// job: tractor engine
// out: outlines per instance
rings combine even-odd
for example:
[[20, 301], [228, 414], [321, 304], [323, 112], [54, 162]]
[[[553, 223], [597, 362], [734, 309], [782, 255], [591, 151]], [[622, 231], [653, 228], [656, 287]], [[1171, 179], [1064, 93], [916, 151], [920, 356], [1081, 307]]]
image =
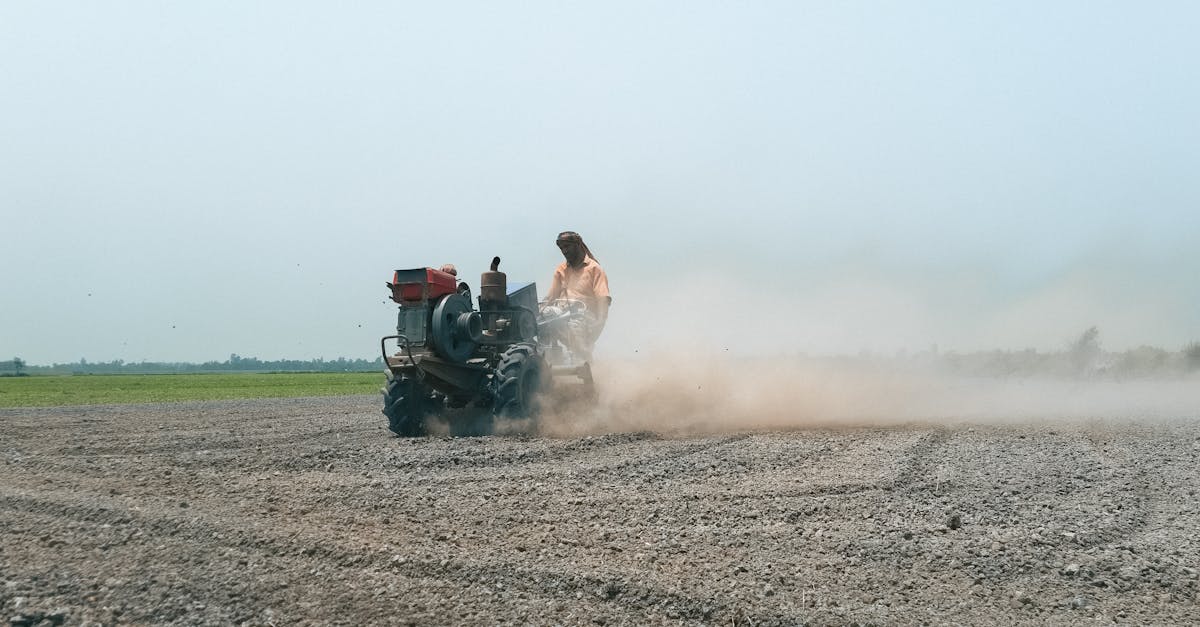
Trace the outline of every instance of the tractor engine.
[[404, 348], [410, 352], [414, 349], [426, 349], [451, 362], [463, 362], [474, 352], [482, 334], [482, 320], [479, 312], [474, 311], [468, 293], [460, 293], [454, 276], [436, 269], [426, 267], [406, 270], [396, 270], [392, 282], [387, 284], [392, 293], [392, 300], [400, 305], [397, 324], [397, 333], [403, 341]]

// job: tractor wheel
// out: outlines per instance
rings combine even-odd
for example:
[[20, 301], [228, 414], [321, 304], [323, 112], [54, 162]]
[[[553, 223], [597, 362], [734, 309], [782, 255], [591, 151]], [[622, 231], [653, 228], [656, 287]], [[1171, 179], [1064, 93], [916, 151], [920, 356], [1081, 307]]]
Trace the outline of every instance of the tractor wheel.
[[383, 413], [388, 417], [388, 429], [400, 437], [417, 437], [425, 434], [425, 415], [428, 404], [420, 393], [421, 387], [418, 382], [410, 378], [393, 376], [389, 371], [387, 385], [382, 390], [384, 401]]
[[535, 419], [539, 409], [539, 396], [545, 386], [545, 380], [540, 359], [533, 344], [522, 343], [513, 346], [504, 353], [497, 368], [496, 379], [496, 393], [493, 412], [497, 417], [504, 419]]

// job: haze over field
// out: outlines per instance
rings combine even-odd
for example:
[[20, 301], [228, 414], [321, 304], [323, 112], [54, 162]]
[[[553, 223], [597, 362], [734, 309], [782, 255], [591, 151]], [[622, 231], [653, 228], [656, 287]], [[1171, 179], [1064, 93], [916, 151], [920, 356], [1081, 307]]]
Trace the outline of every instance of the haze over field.
[[513, 280], [537, 280], [544, 291], [559, 256], [552, 239], [562, 229], [580, 231], [609, 273], [616, 304], [598, 354], [617, 360], [676, 347], [745, 354], [1016, 348], [1056, 349], [1094, 324], [1111, 350], [1150, 344], [1174, 350], [1200, 337], [1200, 211], [1200, 75], [1196, 4], [1004, 3], [806, 3], [404, 4], [67, 2], [0, 4], [0, 241], [6, 264], [0, 323], [0, 360], [16, 355], [33, 364], [87, 360], [206, 361], [237, 353], [265, 358], [370, 357], [395, 320], [383, 286], [394, 268], [454, 263], [472, 285], [494, 254]]

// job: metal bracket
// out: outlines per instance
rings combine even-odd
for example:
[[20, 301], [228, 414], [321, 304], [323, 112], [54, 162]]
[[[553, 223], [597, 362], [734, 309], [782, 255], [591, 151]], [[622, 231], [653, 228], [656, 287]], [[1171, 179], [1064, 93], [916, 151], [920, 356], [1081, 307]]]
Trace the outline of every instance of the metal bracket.
[[408, 357], [412, 365], [415, 369], [419, 379], [424, 379], [424, 372], [418, 364], [412, 354], [410, 342], [406, 336], [397, 334], [385, 336], [381, 338], [381, 350], [383, 361], [386, 366], [388, 358], [386, 346], [386, 341], [390, 339], [396, 339], [402, 342]]

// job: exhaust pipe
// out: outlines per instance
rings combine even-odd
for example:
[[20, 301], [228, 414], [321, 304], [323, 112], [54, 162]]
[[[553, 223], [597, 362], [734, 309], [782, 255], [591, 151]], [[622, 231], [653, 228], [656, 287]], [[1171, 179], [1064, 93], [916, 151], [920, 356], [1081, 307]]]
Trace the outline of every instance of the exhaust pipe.
[[493, 258], [489, 271], [481, 274], [480, 285], [480, 310], [492, 310], [506, 308], [508, 304], [506, 281], [506, 274], [498, 270], [500, 259], [498, 256]]

